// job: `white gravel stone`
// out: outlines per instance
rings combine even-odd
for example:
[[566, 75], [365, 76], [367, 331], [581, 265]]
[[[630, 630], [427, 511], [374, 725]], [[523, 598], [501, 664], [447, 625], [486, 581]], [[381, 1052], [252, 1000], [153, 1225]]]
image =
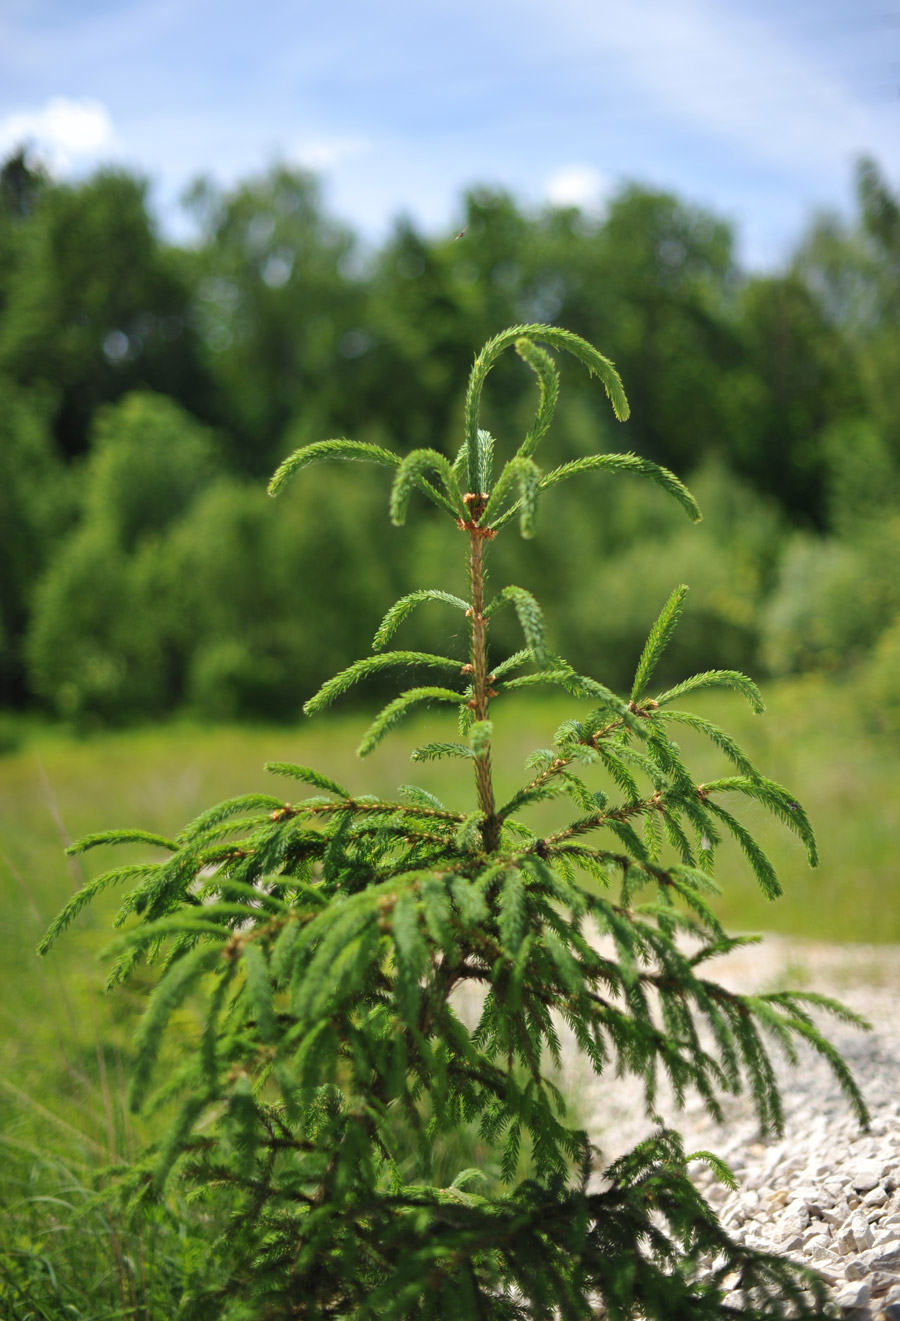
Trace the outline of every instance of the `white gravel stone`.
[[858, 1251], [862, 1252], [874, 1245], [874, 1234], [865, 1215], [856, 1211], [850, 1218], [849, 1229], [855, 1241], [855, 1245]]
[[862, 1280], [871, 1275], [871, 1272], [860, 1257], [849, 1260], [845, 1268], [845, 1278], [850, 1281]]
[[859, 1194], [867, 1193], [879, 1185], [884, 1171], [884, 1160], [867, 1160], [861, 1162], [853, 1172], [850, 1180], [852, 1188]]
[[846, 1256], [856, 1251], [857, 1249], [854, 1235], [851, 1228], [847, 1226], [840, 1231], [834, 1238], [834, 1243], [835, 1251], [842, 1255]]
[[[784, 1231], [792, 1235], [801, 1235], [809, 1223], [809, 1217], [804, 1208], [799, 1208], [795, 1204], [785, 1209], [784, 1213], [777, 1218], [780, 1225]], [[869, 1223], [866, 1221], [867, 1229]]]
[[[830, 1018], [821, 1025], [844, 1056], [863, 1091], [872, 1115], [872, 1132], [863, 1135], [824, 1062], [809, 1054], [795, 1071], [777, 1064], [784, 1104], [785, 1137], [761, 1139], [746, 1098], [724, 1100], [725, 1124], [718, 1126], [692, 1101], [683, 1113], [660, 1105], [659, 1113], [683, 1134], [687, 1150], [710, 1149], [725, 1159], [738, 1177], [739, 1189], [733, 1193], [716, 1184], [707, 1167], [692, 1167], [692, 1174], [733, 1238], [783, 1254], [816, 1270], [834, 1289], [843, 1312], [876, 1321], [900, 1321], [900, 1014], [900, 948], [815, 945], [769, 938], [761, 945], [734, 952], [711, 973], [736, 990], [757, 991], [788, 985], [794, 980], [782, 970], [790, 964], [810, 970], [804, 988], [834, 996], [876, 1025], [873, 1034], [858, 1033]], [[608, 1161], [647, 1135], [653, 1126], [641, 1117], [639, 1086], [631, 1092], [618, 1081], [595, 1080], [585, 1069], [580, 1103], [583, 1112], [597, 1114], [595, 1133]], [[866, 983], [874, 969], [884, 984]], [[728, 1296], [736, 1308], [743, 1302], [738, 1292]]]
[[850, 1284], [839, 1292], [835, 1300], [838, 1306], [845, 1310], [851, 1310], [864, 1307], [868, 1304], [871, 1294], [869, 1285], [865, 1282]]
[[846, 1222], [851, 1213], [848, 1205], [846, 1201], [842, 1200], [833, 1208], [823, 1208], [822, 1220], [836, 1228], [842, 1227]]
[[887, 1243], [879, 1245], [864, 1254], [863, 1258], [872, 1270], [896, 1273], [900, 1278], [900, 1240], [893, 1240]]

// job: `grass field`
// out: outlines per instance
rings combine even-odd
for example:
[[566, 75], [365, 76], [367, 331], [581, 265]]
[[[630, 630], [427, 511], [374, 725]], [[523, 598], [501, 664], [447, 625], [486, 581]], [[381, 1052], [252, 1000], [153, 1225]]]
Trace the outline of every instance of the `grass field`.
[[[257, 789], [289, 794], [293, 787], [262, 770], [266, 760], [291, 760], [318, 767], [356, 792], [391, 793], [411, 779], [468, 811], [472, 802], [466, 767], [457, 762], [414, 767], [407, 759], [411, 745], [450, 734], [446, 717], [413, 723], [363, 764], [353, 754], [366, 714], [358, 712], [286, 729], [173, 725], [76, 739], [51, 730], [37, 731], [15, 752], [0, 759], [0, 948], [6, 992], [0, 1000], [0, 1186], [1, 1246], [22, 1269], [0, 1299], [12, 1317], [145, 1318], [168, 1315], [164, 1281], [183, 1278], [202, 1246], [164, 1217], [135, 1240], [102, 1205], [72, 1220], [97, 1172], [143, 1141], [152, 1122], [127, 1117], [121, 1104], [123, 1064], [141, 997], [141, 984], [104, 997], [99, 953], [109, 938], [109, 905], [86, 914], [46, 960], [36, 959], [33, 947], [52, 916], [83, 878], [130, 859], [127, 851], [95, 850], [77, 865], [63, 856], [65, 842], [109, 826], [134, 826], [170, 835], [202, 809], [231, 794]], [[724, 891], [716, 909], [732, 931], [775, 931], [828, 941], [900, 942], [900, 882], [896, 854], [900, 831], [895, 741], [867, 734], [860, 725], [851, 690], [820, 679], [769, 685], [767, 715], [754, 717], [736, 695], [715, 693], [690, 704], [734, 734], [765, 773], [789, 786], [805, 805], [819, 835], [822, 865], [813, 873], [797, 840], [753, 806], [744, 815], [776, 863], [787, 894], [773, 905], [763, 899], [745, 862], [734, 851], [724, 855], [719, 877]], [[521, 781], [524, 758], [535, 745], [546, 745], [571, 706], [556, 700], [497, 707], [499, 789], [512, 791]], [[717, 750], [699, 741], [686, 751], [699, 779], [709, 779], [724, 770]]]

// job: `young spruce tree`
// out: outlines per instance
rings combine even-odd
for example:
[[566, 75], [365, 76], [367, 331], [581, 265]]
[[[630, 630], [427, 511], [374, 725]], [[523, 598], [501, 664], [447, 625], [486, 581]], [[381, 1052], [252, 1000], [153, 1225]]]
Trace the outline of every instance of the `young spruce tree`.
[[[395, 667], [437, 676], [402, 692], [374, 719], [358, 750], [363, 756], [417, 707], [446, 705], [456, 716], [459, 736], [414, 749], [413, 762], [455, 757], [471, 763], [475, 799], [455, 808], [410, 785], [396, 802], [349, 791], [315, 768], [272, 762], [268, 770], [298, 785], [296, 800], [252, 793], [213, 806], [170, 840], [133, 829], [89, 835], [73, 849], [142, 841], [166, 856], [98, 875], [69, 902], [41, 944], [45, 951], [87, 902], [111, 886], [126, 884], [112, 986], [128, 978], [143, 959], [162, 965], [137, 1037], [131, 1080], [133, 1105], [146, 1106], [167, 1021], [189, 998], [201, 1020], [194, 1042], [170, 1041], [156, 1102], [174, 1104], [175, 1123], [126, 1181], [138, 1208], [176, 1178], [191, 1186], [210, 1225], [214, 1285], [188, 1291], [180, 1314], [190, 1318], [415, 1321], [614, 1318], [815, 1317], [827, 1306], [821, 1283], [794, 1264], [734, 1242], [687, 1177], [686, 1162], [700, 1156], [728, 1182], [730, 1174], [710, 1153], [686, 1154], [677, 1134], [656, 1121], [655, 1135], [599, 1173], [587, 1134], [570, 1119], [559, 1087], [560, 1027], [566, 1025], [598, 1074], [630, 1072], [641, 1078], [651, 1116], [661, 1073], [680, 1100], [693, 1088], [718, 1117], [717, 1094], [749, 1088], [763, 1130], [780, 1131], [782, 1112], [769, 1043], [793, 1058], [798, 1041], [824, 1053], [863, 1123], [866, 1108], [841, 1059], [813, 1022], [811, 1008], [851, 1017], [838, 1005], [810, 993], [734, 994], [706, 976], [709, 962], [742, 942], [726, 935], [711, 909], [713, 859], [725, 833], [735, 837], [768, 897], [780, 893], [772, 864], [729, 805], [742, 797], [763, 805], [800, 837], [815, 865], [814, 833], [794, 796], [756, 770], [732, 737], [679, 702], [701, 688], [730, 687], [761, 712], [757, 685], [736, 671], [707, 671], [651, 696], [651, 677], [677, 623], [687, 588], [676, 587], [653, 626], [625, 699], [551, 651], [537, 600], [522, 586], [486, 591], [485, 559], [494, 538], [517, 520], [522, 537], [533, 535], [539, 496], [560, 482], [599, 469], [648, 477], [698, 519], [694, 498], [671, 472], [632, 454], [598, 454], [543, 471], [535, 460], [556, 406], [560, 376], [546, 347], [571, 353], [601, 380], [618, 419], [629, 410], [614, 366], [574, 333], [533, 324], [500, 333], [477, 355], [468, 386], [463, 444], [454, 462], [428, 448], [400, 457], [378, 446], [338, 438], [300, 448], [274, 474], [272, 494], [308, 465], [330, 459], [374, 462], [394, 470], [389, 516], [400, 526], [414, 492], [446, 514], [468, 552], [468, 597], [433, 588], [414, 591], [391, 606], [374, 638], [375, 652], [326, 682], [304, 708], [312, 715], [367, 677]], [[532, 684], [552, 684], [570, 696], [576, 713], [529, 759], [521, 789], [499, 802], [492, 772], [492, 704]], [[509, 346], [536, 377], [540, 403], [519, 449], [495, 476], [492, 437], [478, 426], [485, 377]], [[411, 611], [433, 600], [456, 607], [469, 632], [469, 660], [387, 647]], [[423, 1176], [432, 1146], [473, 1124], [502, 1151], [502, 1178], [493, 1184], [463, 1168], [446, 1188]], [[734, 774], [697, 784], [671, 735], [681, 728], [707, 735], [733, 764]], [[522, 629], [522, 649], [501, 658], [490, 655], [487, 636], [496, 613], [512, 608]], [[569, 823], [547, 835], [529, 825], [529, 808], [548, 799], [569, 800]], [[469, 984], [481, 994], [474, 1027], [462, 1020], [458, 991]], [[532, 1177], [518, 1179], [522, 1143], [530, 1150]]]

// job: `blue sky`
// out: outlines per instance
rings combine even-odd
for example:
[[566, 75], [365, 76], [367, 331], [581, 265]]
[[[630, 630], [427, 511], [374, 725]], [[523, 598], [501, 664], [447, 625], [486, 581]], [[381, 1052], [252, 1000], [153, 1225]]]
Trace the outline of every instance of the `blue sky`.
[[741, 257], [751, 265], [773, 265], [788, 251], [816, 207], [851, 208], [853, 161], [864, 152], [875, 157], [895, 185], [900, 177], [900, 0], [540, 0], [314, 0], [3, 0], [0, 10], [0, 153], [27, 138], [62, 177], [83, 175], [99, 163], [120, 162], [150, 177], [155, 207], [170, 235], [187, 234], [177, 200], [188, 182], [202, 172], [226, 186], [279, 160], [314, 168], [322, 177], [327, 206], [376, 242], [401, 212], [434, 233], [457, 224], [461, 190], [476, 183], [508, 187], [526, 206], [574, 202], [594, 210], [623, 178], [670, 190], [735, 222]]

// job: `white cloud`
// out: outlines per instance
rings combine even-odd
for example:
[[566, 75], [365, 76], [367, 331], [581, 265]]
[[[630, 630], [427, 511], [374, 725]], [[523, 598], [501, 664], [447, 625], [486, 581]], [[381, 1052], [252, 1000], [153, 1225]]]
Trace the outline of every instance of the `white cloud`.
[[554, 172], [547, 181], [544, 189], [546, 197], [550, 204], [557, 207], [577, 207], [584, 211], [595, 212], [600, 210], [610, 189], [609, 180], [593, 167], [585, 164], [573, 164], [561, 168]]
[[23, 144], [33, 146], [51, 169], [62, 171], [67, 169], [79, 158], [91, 158], [115, 145], [115, 135], [111, 117], [103, 103], [90, 99], [75, 100], [62, 96], [53, 96], [38, 110], [13, 112], [0, 119], [0, 152], [5, 153]]
[[[791, 36], [783, 23], [767, 18], [747, 6], [720, 5], [713, 0], [639, 0], [611, 0], [599, 7], [595, 0], [558, 0], [553, 16], [555, 41], [569, 48], [576, 37], [581, 55], [592, 54], [599, 68], [607, 67], [626, 88], [617, 106], [607, 109], [606, 127], [609, 132], [635, 125], [679, 124], [710, 142], [717, 140], [760, 164], [820, 179], [822, 173], [844, 177], [848, 162], [864, 151], [890, 162], [900, 159], [894, 123], [855, 89], [848, 72], [840, 73], [841, 51], [834, 48], [825, 62], [820, 48]], [[522, 0], [536, 15], [540, 0]]]
[[326, 170], [365, 151], [369, 145], [368, 140], [361, 136], [349, 136], [305, 141], [295, 144], [287, 153], [289, 160], [296, 165], [315, 171]]

